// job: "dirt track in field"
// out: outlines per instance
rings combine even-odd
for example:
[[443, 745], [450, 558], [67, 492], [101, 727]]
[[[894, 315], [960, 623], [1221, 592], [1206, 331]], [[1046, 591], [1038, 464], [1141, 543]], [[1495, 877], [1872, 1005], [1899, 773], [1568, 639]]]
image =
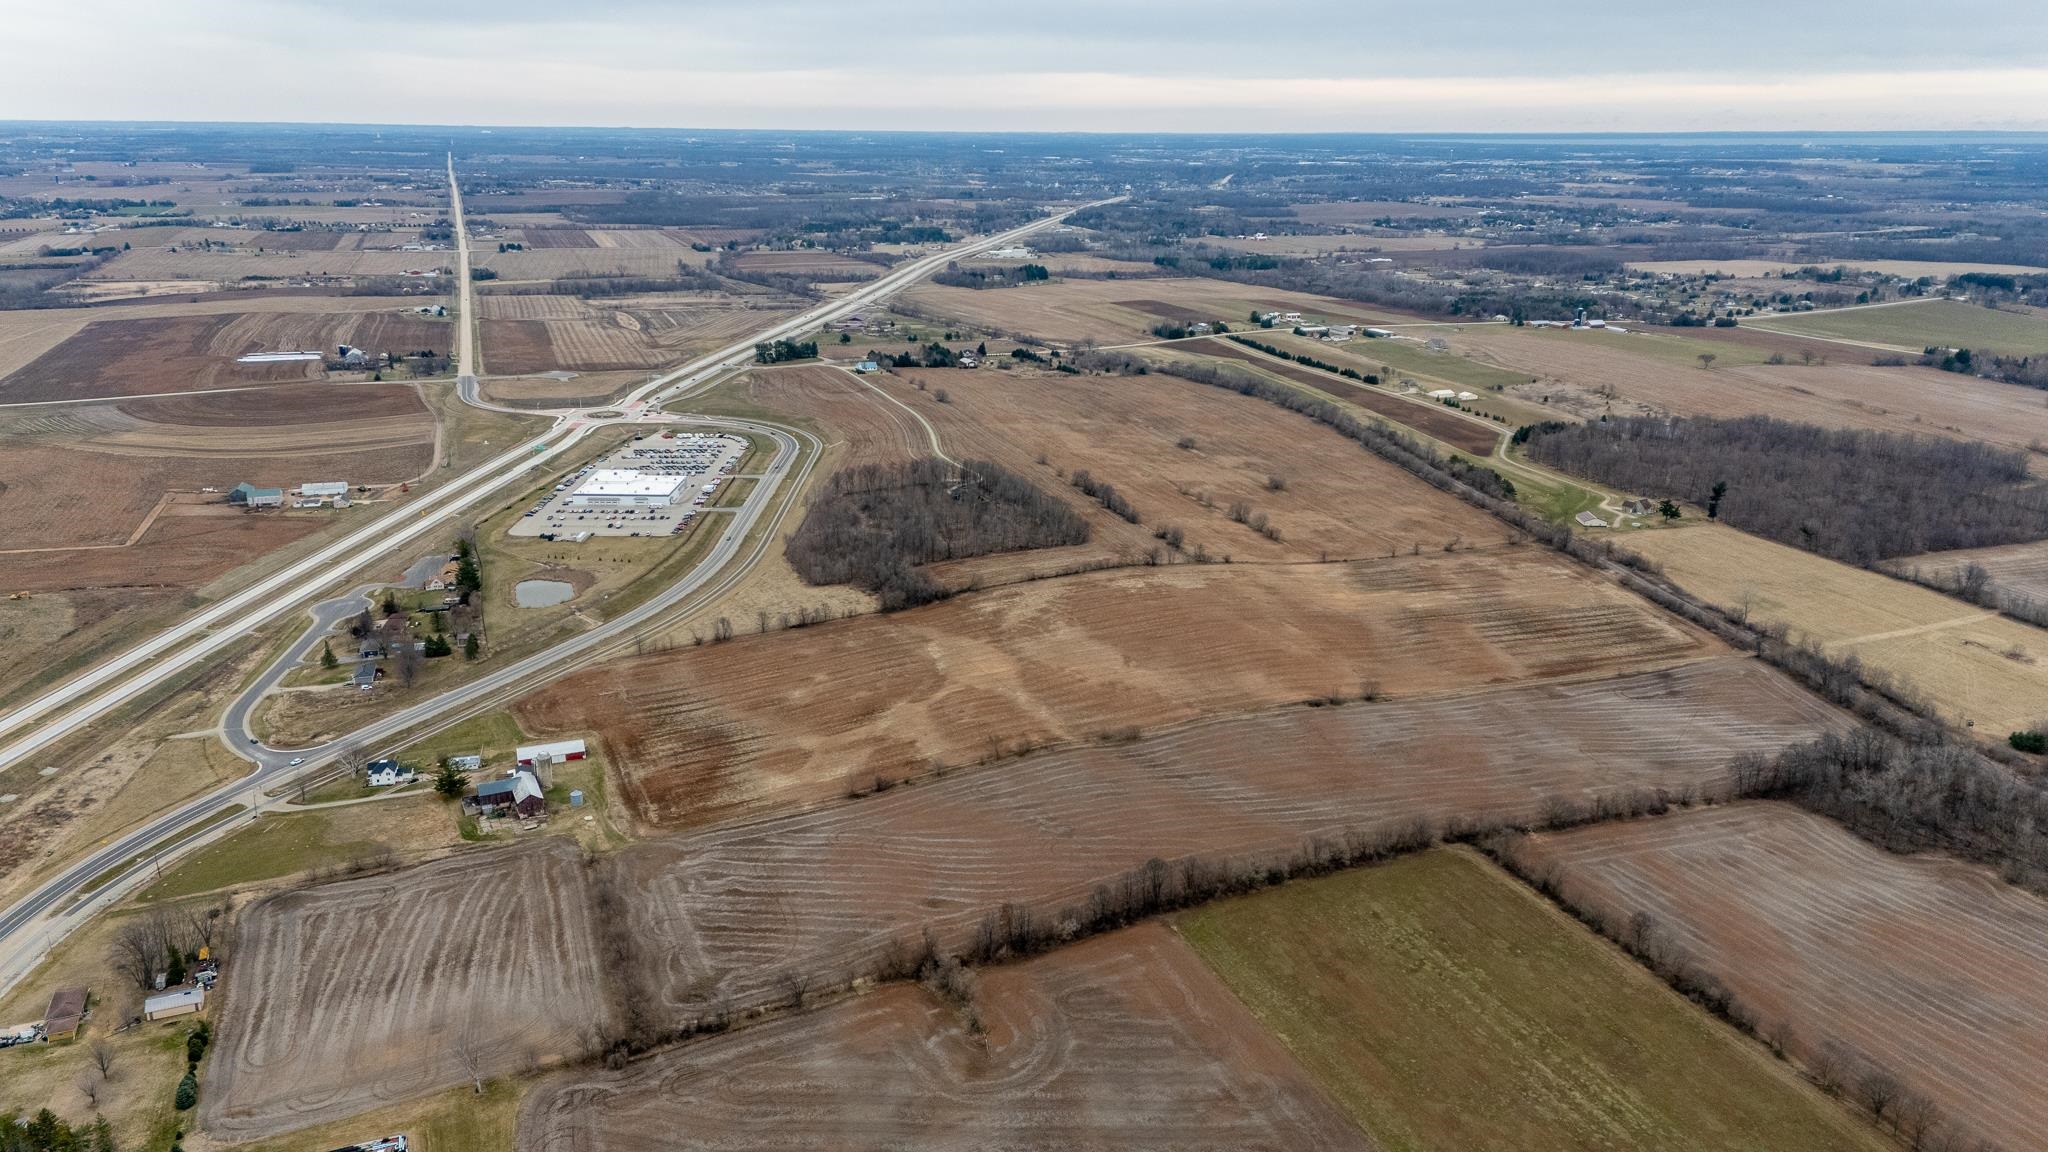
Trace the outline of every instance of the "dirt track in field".
[[2037, 1074], [2048, 1065], [2048, 904], [1973, 867], [1945, 859], [1893, 857], [1827, 820], [1787, 805], [1760, 801], [1533, 837], [1529, 858], [1560, 867], [1568, 893], [1622, 917], [1647, 910], [1666, 933], [1767, 1023], [1789, 1025], [1792, 1051], [1807, 1059], [1831, 1041], [1888, 1071], [1938, 1105], [1944, 1115], [2008, 1149], [2036, 1147], [2048, 1126], [2048, 1103]]
[[486, 1078], [526, 1070], [579, 1051], [603, 1020], [584, 864], [574, 843], [557, 839], [528, 847], [469, 855], [404, 872], [270, 897], [239, 914], [199, 1119], [210, 1134], [225, 1139], [253, 1138], [341, 1117], [470, 1079], [466, 1051]]
[[520, 1152], [653, 1152], [656, 1148], [748, 1152], [795, 1148], [1019, 1149], [1023, 1148], [1227, 1150], [1368, 1149], [1372, 1146], [1324, 1097], [1284, 1049], [1167, 927], [1149, 923], [1032, 960], [982, 972], [976, 1005], [989, 1034], [970, 1037], [961, 1011], [918, 986], [895, 986], [820, 1011], [677, 1049], [621, 1073], [569, 1073], [546, 1082], [527, 1097], [518, 1126]]
[[854, 788], [1012, 752], [1331, 695], [1355, 699], [1366, 684], [1397, 699], [1503, 682], [1641, 670], [1723, 652], [1720, 644], [1536, 549], [1507, 548], [1483, 554], [1431, 554], [1347, 565], [1189, 565], [1109, 571], [1006, 587], [910, 611], [635, 658], [584, 672], [545, 688], [517, 705], [524, 725], [533, 732], [596, 732], [619, 774], [621, 793], [640, 824], [671, 828], [833, 800]]

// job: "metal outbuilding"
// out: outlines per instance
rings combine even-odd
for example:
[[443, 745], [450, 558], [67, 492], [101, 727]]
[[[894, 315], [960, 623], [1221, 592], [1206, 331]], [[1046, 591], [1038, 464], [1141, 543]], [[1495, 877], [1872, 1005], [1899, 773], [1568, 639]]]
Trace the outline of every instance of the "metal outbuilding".
[[150, 1021], [156, 1021], [199, 1012], [204, 1006], [205, 990], [194, 987], [174, 990], [148, 997], [144, 1003], [144, 1019]]

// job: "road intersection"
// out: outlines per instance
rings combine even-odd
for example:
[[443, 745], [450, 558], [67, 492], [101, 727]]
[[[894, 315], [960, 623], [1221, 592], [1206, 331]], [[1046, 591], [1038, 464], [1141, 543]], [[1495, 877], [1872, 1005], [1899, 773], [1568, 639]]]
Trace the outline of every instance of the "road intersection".
[[[795, 501], [822, 445], [807, 432], [766, 422], [668, 414], [666, 408], [751, 364], [755, 344], [797, 336], [884, 299], [960, 258], [1014, 243], [1067, 217], [1075, 208], [905, 262], [869, 283], [647, 381], [613, 404], [536, 412], [493, 405], [483, 394], [476, 375], [474, 290], [470, 274], [470, 240], [451, 157], [449, 167], [451, 206], [458, 243], [457, 392], [467, 405], [555, 418], [549, 431], [420, 496], [245, 589], [0, 715], [0, 735], [14, 735], [0, 750], [0, 768], [13, 764], [113, 713], [178, 675], [245, 641], [255, 629], [323, 596], [372, 561], [442, 528], [446, 521], [521, 480], [549, 470], [588, 437], [611, 428], [648, 424], [747, 432], [775, 441], [776, 455], [708, 554], [688, 574], [633, 609], [587, 632], [414, 705], [314, 749], [273, 750], [251, 743], [247, 719], [257, 700], [293, 666], [278, 660], [233, 703], [223, 721], [223, 739], [256, 765], [249, 775], [160, 815], [94, 849], [0, 913], [0, 994], [28, 973], [53, 945], [99, 910], [131, 892], [167, 859], [225, 835], [274, 802], [267, 795], [297, 776], [319, 773], [344, 745], [370, 745], [447, 726], [524, 687], [625, 648], [650, 623], [724, 593], [765, 556], [777, 533], [754, 529], [779, 524]], [[322, 632], [317, 622], [361, 600], [359, 592], [330, 597], [311, 608], [316, 626], [292, 645], [301, 658]]]

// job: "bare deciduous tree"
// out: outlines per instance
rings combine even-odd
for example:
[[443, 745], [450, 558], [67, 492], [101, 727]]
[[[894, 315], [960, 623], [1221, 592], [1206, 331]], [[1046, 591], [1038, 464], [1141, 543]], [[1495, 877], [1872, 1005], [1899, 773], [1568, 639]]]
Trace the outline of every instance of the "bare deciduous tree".
[[116, 1051], [103, 1039], [95, 1038], [90, 1047], [90, 1054], [94, 1065], [101, 1077], [110, 1079], [116, 1062]]

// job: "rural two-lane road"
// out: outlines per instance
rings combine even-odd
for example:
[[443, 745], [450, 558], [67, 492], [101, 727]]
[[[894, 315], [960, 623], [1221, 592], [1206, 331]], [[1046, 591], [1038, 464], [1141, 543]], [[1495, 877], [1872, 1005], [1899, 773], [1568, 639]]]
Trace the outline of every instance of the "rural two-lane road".
[[[11, 764], [92, 723], [182, 671], [247, 637], [253, 628], [315, 598], [373, 560], [422, 535], [520, 477], [538, 472], [598, 429], [662, 418], [655, 411], [749, 363], [755, 344], [794, 336], [888, 297], [955, 260], [1014, 243], [1063, 219], [1077, 208], [910, 261], [847, 293], [648, 381], [615, 406], [561, 410], [548, 436], [508, 451], [238, 593], [0, 716], [0, 733], [14, 732], [50, 715], [0, 751], [0, 766]], [[124, 894], [155, 860], [173, 851], [188, 851], [237, 823], [233, 819], [193, 834], [237, 805], [264, 804], [262, 793], [303, 772], [313, 772], [342, 744], [383, 740], [514, 688], [625, 644], [633, 631], [699, 592], [717, 596], [763, 556], [775, 533], [764, 532], [739, 567], [725, 572], [779, 489], [778, 519], [802, 486], [764, 479], [705, 560], [681, 580], [612, 622], [387, 718], [317, 750], [253, 756], [259, 766], [250, 775], [149, 821], [75, 862], [0, 914], [0, 994], [28, 972], [53, 944], [99, 908]], [[474, 377], [474, 311], [468, 234], [451, 160], [449, 173], [458, 240], [458, 391], [463, 401], [487, 407]], [[697, 418], [695, 424], [753, 431], [776, 438], [779, 450], [771, 473], [811, 467], [818, 445], [804, 433], [763, 423]], [[146, 858], [151, 849], [182, 835], [183, 839]]]

